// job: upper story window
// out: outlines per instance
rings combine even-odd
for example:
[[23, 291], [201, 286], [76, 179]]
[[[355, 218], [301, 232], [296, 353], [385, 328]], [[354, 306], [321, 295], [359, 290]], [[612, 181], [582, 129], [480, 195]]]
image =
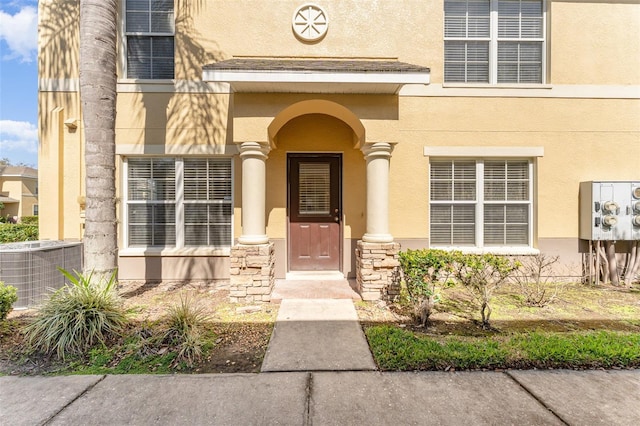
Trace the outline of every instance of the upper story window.
[[125, 27], [127, 58], [127, 78], [144, 79], [174, 79], [174, 0], [126, 0], [126, 20]]
[[445, 64], [444, 81], [464, 83], [544, 83], [545, 33], [545, 21], [544, 0], [445, 0], [444, 5], [445, 24], [444, 29]]

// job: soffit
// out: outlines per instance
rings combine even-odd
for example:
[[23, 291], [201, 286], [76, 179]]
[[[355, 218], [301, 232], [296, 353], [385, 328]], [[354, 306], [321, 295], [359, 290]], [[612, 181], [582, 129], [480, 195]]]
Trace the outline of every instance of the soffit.
[[369, 94], [396, 94], [405, 84], [429, 84], [430, 70], [426, 67], [395, 61], [353, 60], [302, 60], [280, 59], [230, 59], [203, 66], [203, 81], [229, 83], [235, 92], [261, 93], [265, 92], [280, 93], [346, 93]]
[[0, 196], [0, 202], [8, 204], [13, 203], [19, 203], [19, 200], [6, 196]]

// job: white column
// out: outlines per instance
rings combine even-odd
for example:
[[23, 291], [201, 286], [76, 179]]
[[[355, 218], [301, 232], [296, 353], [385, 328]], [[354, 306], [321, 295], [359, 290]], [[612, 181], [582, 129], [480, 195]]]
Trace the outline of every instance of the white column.
[[270, 150], [269, 144], [261, 144], [257, 142], [243, 142], [239, 144], [240, 155], [242, 162], [242, 234], [238, 240], [240, 244], [253, 245], [268, 243], [268, 237], [266, 234], [265, 206], [266, 194], [266, 163], [267, 155]]
[[386, 243], [393, 242], [393, 237], [389, 232], [389, 164], [393, 147], [392, 143], [379, 142], [365, 145], [362, 149], [365, 155], [366, 163], [367, 189], [366, 220], [366, 232], [362, 238], [363, 242], [376, 243]]

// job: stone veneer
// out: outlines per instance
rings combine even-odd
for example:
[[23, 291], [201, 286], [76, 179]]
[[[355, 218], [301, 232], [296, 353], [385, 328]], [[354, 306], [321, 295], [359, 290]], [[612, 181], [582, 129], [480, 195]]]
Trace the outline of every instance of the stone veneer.
[[233, 303], [269, 302], [271, 297], [271, 293], [275, 283], [275, 270], [274, 266], [275, 252], [273, 242], [268, 244], [250, 245], [237, 244], [231, 249], [230, 264], [230, 301]]
[[395, 242], [385, 243], [371, 243], [358, 241], [356, 251], [356, 262], [357, 284], [358, 288], [363, 300], [368, 301], [383, 299], [394, 299], [399, 293], [399, 260], [400, 244]]

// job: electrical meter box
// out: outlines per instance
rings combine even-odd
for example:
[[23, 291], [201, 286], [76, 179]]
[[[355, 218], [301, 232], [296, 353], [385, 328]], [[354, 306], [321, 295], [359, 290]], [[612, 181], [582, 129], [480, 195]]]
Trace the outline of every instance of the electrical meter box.
[[580, 183], [580, 216], [579, 229], [580, 239], [589, 240], [610, 240], [615, 241], [640, 240], [640, 181], [629, 181], [625, 182], [615, 181], [589, 181]]

